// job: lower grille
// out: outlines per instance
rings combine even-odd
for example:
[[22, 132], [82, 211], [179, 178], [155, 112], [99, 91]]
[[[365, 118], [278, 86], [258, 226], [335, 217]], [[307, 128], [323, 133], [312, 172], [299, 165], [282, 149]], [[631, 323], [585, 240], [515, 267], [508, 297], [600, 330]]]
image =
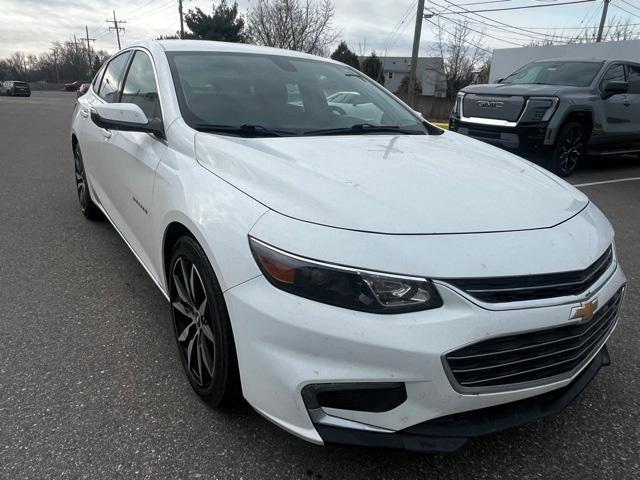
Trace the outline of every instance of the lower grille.
[[602, 346], [604, 340], [614, 328], [624, 289], [620, 289], [609, 301], [598, 310], [588, 322], [486, 340], [454, 351], [445, 356], [446, 363], [456, 382], [463, 388], [480, 390], [492, 387], [507, 389], [518, 384], [533, 382], [568, 374], [578, 367]]

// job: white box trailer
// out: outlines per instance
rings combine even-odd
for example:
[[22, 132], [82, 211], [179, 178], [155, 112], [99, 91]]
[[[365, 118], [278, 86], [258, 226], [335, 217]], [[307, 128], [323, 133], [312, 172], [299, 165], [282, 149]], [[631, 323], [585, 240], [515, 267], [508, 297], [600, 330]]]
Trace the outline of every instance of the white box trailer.
[[526, 64], [536, 60], [566, 58], [592, 58], [613, 59], [640, 62], [640, 40], [580, 44], [560, 45], [551, 45], [502, 49], [494, 49], [489, 82], [494, 83], [499, 79], [505, 77]]

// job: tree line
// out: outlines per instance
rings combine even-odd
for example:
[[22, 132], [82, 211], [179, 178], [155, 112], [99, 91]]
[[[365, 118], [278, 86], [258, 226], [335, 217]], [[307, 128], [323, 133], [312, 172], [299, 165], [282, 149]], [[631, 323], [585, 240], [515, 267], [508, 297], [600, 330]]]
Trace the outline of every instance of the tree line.
[[22, 80], [32, 82], [42, 81], [59, 83], [78, 80], [82, 81], [91, 79], [110, 54], [104, 50], [95, 50], [75, 41], [54, 42], [48, 52], [37, 55], [26, 55], [21, 52], [16, 52], [6, 58], [0, 58], [0, 80]]

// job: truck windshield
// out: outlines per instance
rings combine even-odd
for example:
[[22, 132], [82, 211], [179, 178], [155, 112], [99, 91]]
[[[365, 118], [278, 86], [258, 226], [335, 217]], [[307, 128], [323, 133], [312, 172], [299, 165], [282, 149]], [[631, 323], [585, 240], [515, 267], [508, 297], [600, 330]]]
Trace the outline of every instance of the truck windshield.
[[345, 65], [291, 56], [240, 53], [234, 52], [195, 52], [180, 51], [167, 53], [182, 116], [191, 127], [201, 131], [244, 136], [268, 136], [365, 134], [428, 134], [426, 126], [416, 115], [363, 74]]
[[596, 75], [601, 69], [603, 62], [556, 61], [552, 62], [536, 62], [526, 65], [504, 79], [499, 83], [516, 84], [535, 84], [556, 85], [585, 87], [590, 85]]

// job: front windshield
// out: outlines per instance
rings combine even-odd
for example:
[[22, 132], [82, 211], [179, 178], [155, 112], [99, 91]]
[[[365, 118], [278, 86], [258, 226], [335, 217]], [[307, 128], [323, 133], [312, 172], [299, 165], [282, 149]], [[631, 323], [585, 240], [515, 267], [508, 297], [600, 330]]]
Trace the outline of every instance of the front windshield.
[[363, 74], [344, 65], [309, 59], [275, 55], [217, 52], [167, 52], [183, 119], [193, 128], [204, 131], [219, 131], [226, 127], [232, 135], [232, 128], [251, 126], [251, 130], [245, 128], [244, 132], [269, 133], [280, 135], [302, 135], [354, 129], [359, 133], [378, 133], [397, 129], [398, 133], [427, 134], [426, 126], [410, 111]]
[[596, 75], [602, 66], [602, 62], [554, 61], [556, 62], [536, 62], [526, 65], [504, 79], [499, 83], [516, 84], [535, 84], [556, 85], [585, 87], [590, 85]]

